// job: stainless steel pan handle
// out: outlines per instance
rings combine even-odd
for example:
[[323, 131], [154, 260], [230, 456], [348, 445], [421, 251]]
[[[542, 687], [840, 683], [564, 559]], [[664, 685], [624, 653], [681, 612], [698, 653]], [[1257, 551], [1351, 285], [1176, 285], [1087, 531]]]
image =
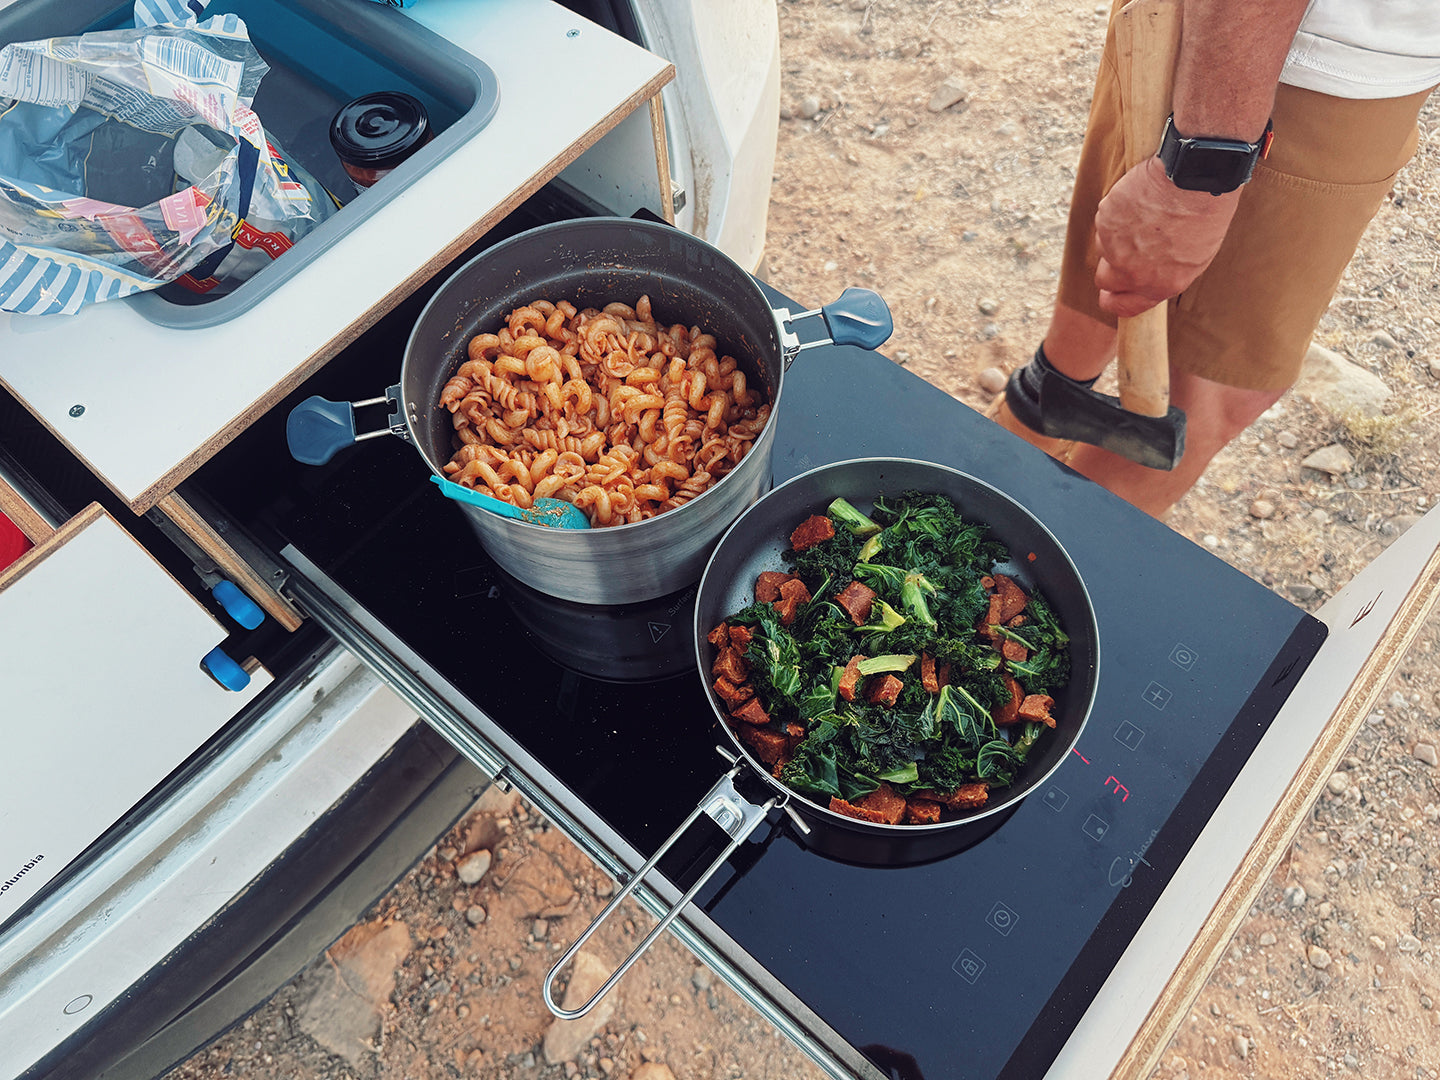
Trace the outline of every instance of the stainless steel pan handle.
[[[776, 795], [760, 805], [749, 802], [734, 787], [733, 779], [744, 765], [738, 765], [720, 779], [683, 822], [608, 904], [551, 968], [544, 983], [543, 994], [546, 1005], [555, 1016], [568, 1020], [584, 1016], [597, 1004], [692, 900], [699, 890], [777, 805], [783, 806], [788, 797]], [[619, 905], [649, 874], [668, 851], [702, 814], [710, 817], [731, 839], [725, 849], [590, 998], [576, 1009], [561, 1009], [552, 996], [552, 986], [557, 976]]]

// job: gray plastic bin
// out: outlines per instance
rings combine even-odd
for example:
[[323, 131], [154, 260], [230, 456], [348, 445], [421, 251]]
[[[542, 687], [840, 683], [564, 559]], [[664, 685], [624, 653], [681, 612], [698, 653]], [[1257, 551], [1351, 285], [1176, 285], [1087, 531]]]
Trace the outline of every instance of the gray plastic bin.
[[[202, 296], [175, 283], [125, 300], [147, 319], [169, 327], [194, 328], [215, 325], [247, 310], [385, 204], [488, 123], [498, 106], [499, 86], [490, 66], [395, 10], [369, 0], [213, 0], [206, 15], [233, 13], [245, 20], [252, 41], [271, 68], [262, 81], [253, 106], [267, 132], [344, 205], [270, 265], [224, 296]], [[335, 111], [353, 98], [379, 90], [399, 90], [415, 96], [425, 105], [436, 137], [377, 184], [358, 194], [329, 144], [328, 128]], [[0, 44], [133, 26], [132, 0], [29, 0], [0, 12]]]

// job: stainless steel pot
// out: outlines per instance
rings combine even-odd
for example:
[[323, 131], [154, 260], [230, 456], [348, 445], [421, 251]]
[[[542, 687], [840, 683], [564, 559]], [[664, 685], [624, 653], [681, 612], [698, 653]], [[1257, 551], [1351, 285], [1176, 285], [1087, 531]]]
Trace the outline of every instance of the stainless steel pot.
[[[736, 763], [552, 968], [544, 988], [545, 1001], [555, 1015], [568, 1019], [583, 1015], [601, 998], [696, 895], [705, 882], [777, 806], [783, 808], [800, 843], [830, 857], [871, 866], [910, 864], [951, 856], [1001, 827], [1011, 811], [1068, 759], [1088, 720], [1098, 686], [1099, 638], [1094, 611], [1085, 584], [1062, 545], [1032, 513], [993, 486], [949, 467], [911, 459], [871, 458], [839, 462], [814, 469], [775, 488], [742, 514], [718, 542], [701, 580], [695, 606], [695, 663], [714, 713], [734, 748], [726, 755]], [[988, 525], [990, 537], [1005, 543], [1014, 560], [996, 569], [1014, 578], [1028, 594], [1038, 590], [1050, 604], [1071, 642], [1071, 677], [1055, 697], [1056, 730], [1043, 737], [1011, 783], [983, 807], [954, 820], [927, 825], [884, 825], [840, 815], [779, 782], [724, 722], [728, 710], [712, 689], [710, 630], [750, 602], [759, 572], [786, 569], [782, 557], [794, 527], [812, 514], [823, 514], [837, 496], [868, 512], [876, 495], [896, 496], [909, 489], [943, 494], [954, 500], [968, 520]], [[550, 989], [556, 974], [701, 815], [708, 816], [730, 836], [728, 846], [587, 1003], [570, 1011], [556, 1006]], [[734, 784], [743, 772], [768, 788], [769, 798], [759, 804], [743, 796]]]
[[[890, 315], [879, 295], [854, 288], [826, 307], [798, 314], [772, 308], [753, 278], [712, 245], [667, 225], [621, 218], [588, 218], [553, 223], [524, 232], [485, 251], [457, 270], [425, 306], [407, 342], [399, 383], [386, 396], [399, 405], [388, 430], [413, 443], [436, 476], [453, 454], [451, 415], [437, 404], [442, 388], [463, 359], [471, 336], [498, 328], [514, 308], [535, 299], [568, 300], [581, 308], [649, 296], [658, 322], [702, 327], [717, 336], [721, 352], [734, 356], [752, 384], [762, 388], [771, 404], [771, 419], [739, 465], [709, 489], [682, 506], [645, 521], [602, 529], [558, 530], [506, 518], [457, 502], [489, 555], [509, 574], [543, 593], [586, 604], [626, 604], [663, 596], [696, 581], [720, 533], [771, 484], [770, 459], [785, 370], [802, 349], [834, 342], [875, 348], [890, 336]], [[314, 398], [296, 407], [287, 426], [292, 455], [319, 464], [356, 438], [351, 407]], [[802, 344], [789, 325], [798, 318], [822, 315], [830, 337]]]

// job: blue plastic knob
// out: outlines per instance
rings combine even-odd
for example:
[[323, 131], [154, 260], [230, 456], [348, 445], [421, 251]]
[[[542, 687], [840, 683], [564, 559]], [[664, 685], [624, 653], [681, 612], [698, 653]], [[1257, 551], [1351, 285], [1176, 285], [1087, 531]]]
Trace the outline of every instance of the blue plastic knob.
[[287, 416], [286, 429], [287, 446], [293, 458], [302, 464], [319, 465], [327, 463], [337, 453], [354, 442], [356, 433], [353, 408], [349, 402], [334, 402], [319, 396], [311, 396], [298, 405]]
[[228, 580], [222, 580], [211, 589], [212, 594], [229, 616], [244, 629], [255, 629], [264, 621], [265, 615], [262, 609], [234, 584]]
[[200, 664], [221, 686], [228, 690], [237, 692], [246, 688], [250, 680], [250, 676], [244, 669], [217, 646], [201, 659]]
[[875, 349], [888, 340], [893, 331], [893, 320], [887, 304], [879, 294], [871, 290], [849, 287], [844, 290], [839, 298], [821, 308], [833, 342], [837, 344], [858, 346], [867, 349]]

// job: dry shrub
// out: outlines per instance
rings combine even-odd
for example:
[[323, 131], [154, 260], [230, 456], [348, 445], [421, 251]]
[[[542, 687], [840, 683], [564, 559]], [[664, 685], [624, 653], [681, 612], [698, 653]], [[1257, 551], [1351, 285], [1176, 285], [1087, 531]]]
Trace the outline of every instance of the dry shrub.
[[1417, 437], [1424, 415], [1415, 405], [1407, 405], [1395, 412], [1378, 416], [1365, 414], [1357, 410], [1352, 410], [1338, 417], [1333, 435], [1334, 439], [1347, 447], [1358, 461], [1381, 461], [1399, 456], [1411, 439]]

